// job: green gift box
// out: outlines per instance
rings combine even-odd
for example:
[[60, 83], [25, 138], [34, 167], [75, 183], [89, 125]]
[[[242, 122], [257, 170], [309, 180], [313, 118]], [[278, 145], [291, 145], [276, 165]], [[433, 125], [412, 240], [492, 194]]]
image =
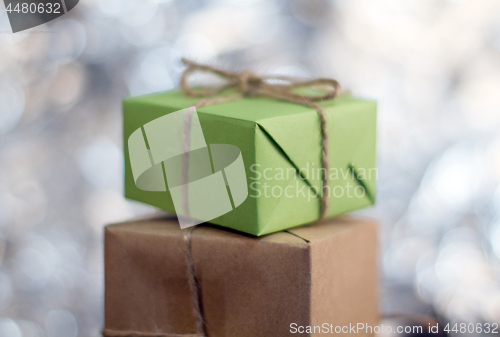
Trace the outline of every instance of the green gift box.
[[[214, 224], [259, 236], [291, 228], [318, 220], [321, 206], [322, 174], [327, 172], [329, 203], [325, 216], [330, 217], [372, 205], [375, 197], [376, 165], [376, 102], [347, 96], [340, 97], [318, 103], [327, 116], [329, 170], [325, 172], [321, 164], [321, 134], [320, 121], [317, 111], [307, 106], [268, 98], [250, 97], [197, 108], [197, 113], [206, 144], [231, 144], [240, 149], [246, 175], [248, 197], [240, 204], [232, 202], [233, 210], [208, 221]], [[141, 130], [145, 145], [144, 152], [148, 147], [148, 133], [144, 126], [157, 119], [190, 106], [198, 100], [175, 91], [125, 99], [123, 103], [125, 171], [125, 197], [175, 213], [174, 201], [170, 189], [154, 191], [141, 189], [136, 185], [130, 156], [129, 139], [134, 132]], [[160, 178], [166, 179], [164, 163], [156, 163]]]

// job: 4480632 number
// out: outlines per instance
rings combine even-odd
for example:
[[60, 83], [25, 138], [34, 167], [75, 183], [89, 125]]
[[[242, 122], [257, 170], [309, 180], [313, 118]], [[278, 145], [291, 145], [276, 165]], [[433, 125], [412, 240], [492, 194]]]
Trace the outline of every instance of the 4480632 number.
[[25, 13], [23, 14], [29, 13], [33, 14], [37, 13], [40, 14], [44, 13], [51, 14], [61, 14], [61, 3], [39, 2], [41, 3], [16, 3], [14, 7], [12, 2], [7, 6], [6, 11], [9, 13], [15, 12], [16, 13]]
[[498, 323], [476, 323], [478, 324], [470, 323], [456, 323], [452, 326], [449, 322], [444, 329], [447, 333], [452, 333], [450, 332], [457, 333], [498, 333], [498, 327], [499, 327]]

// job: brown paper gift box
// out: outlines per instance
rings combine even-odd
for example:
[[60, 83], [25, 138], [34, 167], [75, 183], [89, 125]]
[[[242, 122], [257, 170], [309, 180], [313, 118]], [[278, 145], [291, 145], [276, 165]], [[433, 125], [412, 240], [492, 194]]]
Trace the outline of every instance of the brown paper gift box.
[[[343, 217], [262, 237], [253, 237], [212, 227], [196, 226], [192, 233], [192, 254], [201, 291], [202, 307], [208, 336], [224, 337], [320, 336], [326, 333], [291, 333], [291, 324], [298, 326], [321, 326], [325, 323], [334, 326], [347, 326], [359, 323], [375, 326], [378, 320], [377, 309], [376, 224], [369, 220]], [[176, 220], [152, 219], [107, 226], [105, 232], [105, 329], [120, 337], [126, 331], [141, 332], [132, 336], [164, 336], [195, 333], [195, 325], [185, 257], [186, 247], [183, 237], [184, 230], [180, 229]]]

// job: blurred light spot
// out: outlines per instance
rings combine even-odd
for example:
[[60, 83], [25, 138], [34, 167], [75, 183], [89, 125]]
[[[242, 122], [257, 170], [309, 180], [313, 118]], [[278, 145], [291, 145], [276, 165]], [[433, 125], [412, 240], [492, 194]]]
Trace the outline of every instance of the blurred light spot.
[[325, 19], [330, 18], [332, 10], [331, 1], [323, 0], [295, 0], [291, 2], [291, 8], [293, 13], [296, 18], [305, 23], [311, 25], [315, 26], [324, 23]]
[[486, 322], [500, 322], [500, 289], [497, 288], [493, 291], [488, 293], [483, 309], [483, 317]]
[[169, 73], [170, 65], [171, 49], [168, 47], [160, 47], [149, 52], [142, 57], [134, 69], [129, 77], [128, 82], [130, 92], [132, 96], [156, 92], [169, 90], [174, 88], [172, 80]]
[[259, 7], [255, 8], [245, 8], [245, 10], [238, 11], [233, 14], [233, 24], [238, 34], [250, 43], [261, 44], [269, 41], [273, 39], [281, 26], [281, 17], [272, 13], [269, 15]]
[[440, 284], [439, 280], [437, 278], [435, 271], [434, 266], [430, 266], [418, 272], [417, 279], [417, 290], [419, 295], [421, 299], [428, 303], [433, 303], [435, 293], [438, 291]]
[[15, 203], [14, 212], [12, 220], [18, 225], [20, 225], [25, 229], [31, 228], [41, 222], [45, 217], [47, 210], [47, 200], [44, 191], [38, 182], [29, 180], [22, 180], [12, 187], [12, 194], [14, 197]]
[[463, 106], [463, 111], [465, 115], [466, 122], [472, 127], [481, 130], [493, 130], [497, 129], [500, 122], [500, 115], [499, 111], [500, 105], [500, 95], [498, 95], [497, 89], [500, 85], [497, 72], [493, 74], [481, 75], [476, 78], [468, 80], [460, 87], [459, 94], [459, 98]]
[[[246, 16], [248, 11], [254, 13], [255, 9], [244, 7], [235, 7], [225, 6], [212, 8], [191, 15], [183, 22], [180, 37], [201, 36], [205, 42], [208, 41], [210, 45], [208, 49], [211, 55], [207, 61], [211, 61], [213, 55], [224, 53], [243, 48], [248, 45], [237, 32], [239, 24], [238, 16]], [[188, 58], [199, 58], [196, 54], [197, 50], [189, 51], [194, 47], [188, 46], [180, 46], [179, 53]], [[188, 41], [188, 44], [192, 43]]]
[[124, 221], [132, 216], [133, 214], [129, 206], [121, 194], [121, 193], [111, 190], [99, 190], [92, 193], [88, 199], [85, 206], [86, 211], [85, 213], [92, 227], [101, 234], [103, 224], [104, 225]]
[[83, 261], [85, 249], [84, 251], [84, 247], [80, 246], [78, 243], [70, 241], [69, 239], [65, 239], [67, 240], [56, 243], [56, 247], [60, 253], [63, 265], [68, 266], [75, 266]]
[[[497, 139], [497, 141], [493, 143], [488, 154], [487, 160], [488, 160], [488, 168], [492, 177], [495, 181], [500, 181], [500, 143]], [[500, 206], [500, 202], [496, 205]]]
[[115, 16], [117, 15], [126, 8], [128, 7], [131, 2], [130, 0], [99, 0], [97, 3], [100, 11], [110, 16]]
[[13, 320], [6, 318], [0, 318], [0, 336], [11, 337], [23, 337], [21, 331], [19, 327]]
[[207, 62], [211, 61], [215, 58], [216, 54], [214, 49], [210, 41], [202, 35], [198, 34], [187, 34], [181, 36], [177, 41], [174, 46], [179, 52], [183, 57], [201, 62]]
[[[65, 276], [69, 267], [65, 266], [56, 270], [56, 276], [52, 277], [48, 283], [45, 286], [42, 291], [39, 292], [37, 296], [41, 302], [45, 303], [47, 308], [63, 308], [67, 306], [68, 300], [68, 284], [65, 284], [60, 276]], [[78, 282], [71, 282], [72, 285]]]
[[34, 323], [30, 321], [22, 320], [18, 320], [17, 323], [19, 327], [22, 332], [22, 337], [42, 337], [43, 331], [41, 331], [41, 327]]
[[492, 42], [493, 48], [498, 51], [500, 51], [500, 24], [497, 24], [494, 28], [492, 35], [493, 35]]
[[60, 264], [60, 257], [59, 253], [52, 244], [43, 237], [34, 235], [28, 237], [24, 243], [25, 248], [19, 250], [16, 254], [15, 259], [19, 268], [17, 283], [22, 287], [29, 290], [37, 290], [43, 288], [47, 283], [51, 277], [55, 276], [56, 267]]
[[114, 142], [107, 138], [95, 138], [78, 151], [77, 158], [80, 169], [88, 182], [96, 188], [100, 188], [117, 187], [121, 185], [122, 179], [123, 154]]
[[155, 86], [162, 86], [166, 90], [171, 89], [173, 85], [169, 75], [168, 60], [167, 56], [169, 56], [169, 48], [162, 48], [150, 52], [145, 56], [140, 65], [140, 72], [143, 79], [147, 81], [151, 84]]
[[447, 205], [456, 209], [464, 211], [464, 207], [468, 207], [470, 201], [475, 197], [479, 190], [481, 181], [484, 176], [480, 165], [476, 164], [477, 159], [476, 153], [472, 151], [457, 147], [449, 150], [442, 156], [433, 168], [426, 172], [423, 181], [423, 188], [430, 192], [429, 188], [433, 190]]
[[11, 131], [19, 122], [23, 114], [25, 106], [25, 96], [23, 88], [12, 81], [9, 84], [5, 83], [0, 83], [0, 135]]
[[384, 268], [387, 276], [394, 280], [398, 281], [405, 284], [412, 284], [415, 276], [416, 266], [420, 258], [426, 253], [433, 249], [434, 247], [429, 241], [421, 237], [413, 237], [411, 238], [406, 238], [394, 244], [386, 253], [384, 261]]
[[[299, 65], [292, 65], [284, 66], [282, 61], [279, 65], [275, 64], [271, 65], [262, 65], [263, 71], [267, 73], [272, 73], [281, 75], [286, 76], [301, 78], [306, 78], [311, 77], [311, 73], [305, 68]], [[263, 68], [269, 68], [266, 70]]]
[[[1, 270], [0, 271], [0, 309], [4, 309], [7, 308], [10, 303], [11, 299], [13, 295], [13, 292], [10, 280], [7, 274]], [[0, 336], [2, 336], [1, 333]]]
[[12, 196], [5, 186], [4, 188], [0, 183], [0, 227], [1, 227], [5, 225], [11, 220], [12, 216], [12, 209], [13, 205]]
[[499, 184], [496, 189], [493, 195], [492, 200], [493, 212], [498, 215], [500, 215], [500, 184]]
[[454, 241], [441, 249], [438, 256], [436, 264], [436, 270], [439, 280], [445, 285], [452, 287], [468, 285], [478, 285], [490, 281], [491, 274], [483, 254], [477, 247], [467, 242]]
[[47, 260], [40, 252], [36, 250], [31, 248], [27, 248], [20, 251], [16, 256], [16, 260], [24, 273], [24, 275], [32, 281], [29, 285], [31, 287], [39, 288], [45, 285], [53, 269]]
[[[88, 26], [86, 28], [87, 38], [87, 42], [84, 54], [91, 63], [100, 63], [116, 56], [115, 50], [121, 40], [116, 29], [116, 25], [109, 21], [104, 22], [99, 22], [94, 25]], [[109, 32], [103, 35], [103, 31]]]
[[[2, 265], [4, 258], [5, 249], [6, 243], [4, 236], [3, 236], [0, 231], [0, 265]], [[1, 304], [0, 306], [1, 308]]]
[[[230, 5], [242, 6], [246, 6], [258, 4], [261, 5], [260, 3], [265, 1], [261, 0], [226, 0], [224, 1]], [[266, 2], [275, 2], [271, 0], [270, 0], [266, 0]]]
[[79, 98], [84, 88], [85, 74], [80, 66], [76, 64], [72, 64], [70, 65], [62, 66], [58, 68], [56, 76], [52, 84], [51, 93], [52, 99], [57, 103], [63, 105], [73, 103]]
[[0, 30], [3, 31], [11, 31], [11, 28], [7, 13], [6, 11], [1, 11], [0, 14]]
[[442, 291], [440, 299], [436, 306], [452, 321], [468, 323], [470, 322], [474, 322], [474, 315], [473, 310], [470, 305], [473, 300], [470, 292], [465, 289], [460, 289], [457, 291]]
[[126, 11], [122, 12], [120, 16], [120, 20], [125, 23], [131, 26], [136, 26], [144, 24], [148, 22], [152, 18], [155, 13], [157, 9], [157, 3], [149, 0], [143, 0], [139, 2], [132, 2], [129, 7], [128, 5]]
[[428, 166], [428, 160], [435, 156], [439, 152], [442, 141], [437, 133], [429, 127], [415, 126], [405, 131], [405, 137], [401, 137], [400, 141], [392, 145], [395, 157], [399, 165], [406, 170], [413, 173], [420, 174]]
[[499, 222], [498, 220], [493, 228], [493, 229], [490, 240], [491, 240], [491, 244], [494, 252], [499, 259], [500, 259], [500, 219]]
[[165, 25], [167, 25], [165, 21], [164, 15], [160, 12], [156, 11], [150, 19], [143, 23], [139, 24], [135, 26], [127, 25], [123, 25], [120, 30], [121, 36], [127, 41], [133, 45], [137, 46], [141, 46], [152, 45], [163, 37], [167, 32], [169, 27]]
[[69, 19], [64, 19], [60, 20], [56, 20], [51, 26], [52, 35], [50, 33], [50, 46], [49, 51], [53, 60], [63, 63], [67, 63], [72, 61], [79, 57], [84, 50], [86, 45], [86, 33], [84, 27], [77, 21]]
[[45, 329], [47, 336], [54, 337], [76, 337], [78, 332], [78, 328], [77, 323], [73, 315], [69, 311], [63, 310], [53, 310], [48, 313], [45, 319]]

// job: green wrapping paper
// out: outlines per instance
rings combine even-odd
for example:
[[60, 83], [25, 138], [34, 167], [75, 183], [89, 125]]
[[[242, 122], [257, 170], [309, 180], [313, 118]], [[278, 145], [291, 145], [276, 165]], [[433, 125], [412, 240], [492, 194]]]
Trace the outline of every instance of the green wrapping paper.
[[[206, 144], [230, 144], [238, 147], [243, 158], [248, 188], [248, 198], [231, 211], [209, 221], [214, 224], [259, 236], [313, 222], [318, 219], [320, 212], [322, 165], [321, 167], [321, 137], [318, 113], [312, 108], [289, 102], [264, 98], [251, 97], [207, 106], [196, 109]], [[376, 165], [376, 102], [347, 96], [341, 96], [332, 100], [324, 101], [319, 104], [327, 116], [329, 169], [327, 173], [328, 179], [329, 205], [326, 212], [327, 217], [333, 216], [372, 205], [375, 197]], [[125, 197], [175, 213], [174, 205], [169, 191], [145, 191], [137, 187], [133, 176], [128, 147], [128, 140], [132, 133], [149, 122], [170, 113], [184, 109], [196, 102], [197, 98], [189, 97], [178, 91], [129, 98], [123, 101], [125, 172]]]

